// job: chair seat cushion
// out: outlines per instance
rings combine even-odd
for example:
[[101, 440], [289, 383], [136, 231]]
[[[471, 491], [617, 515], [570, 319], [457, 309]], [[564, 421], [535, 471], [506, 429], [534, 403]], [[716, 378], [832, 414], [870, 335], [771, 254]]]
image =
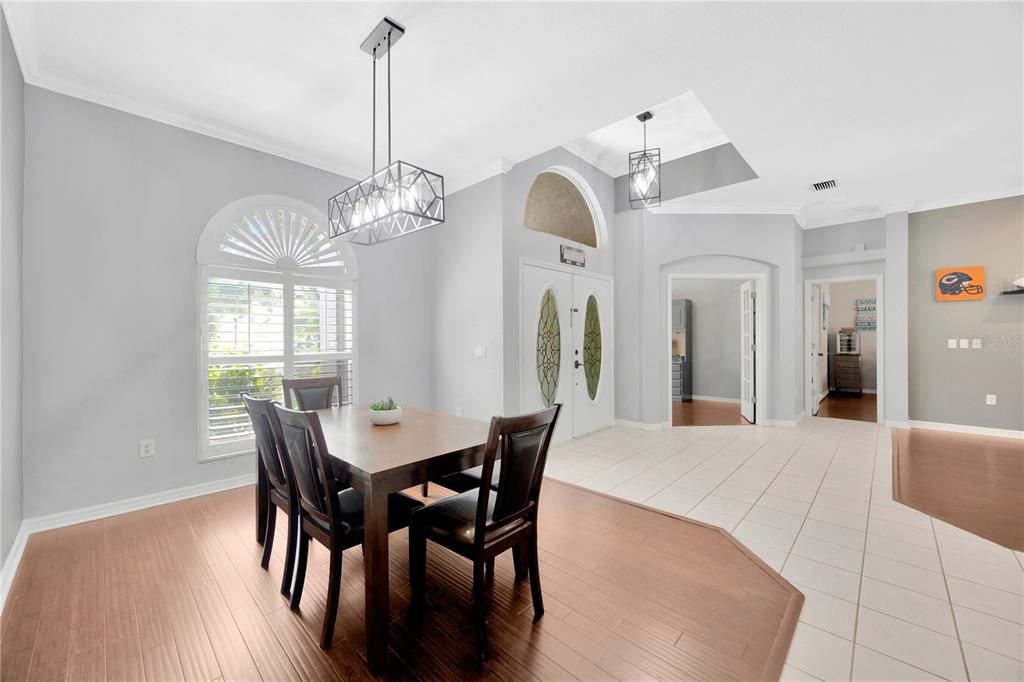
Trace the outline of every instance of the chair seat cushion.
[[[414, 515], [412, 522], [426, 531], [428, 535], [437, 540], [458, 545], [472, 545], [475, 538], [475, 524], [479, 490], [474, 489], [447, 498], [418, 510]], [[488, 532], [484, 542], [492, 542], [521, 528], [529, 522], [523, 519], [519, 519], [504, 526]], [[493, 518], [496, 495], [492, 494], [488, 496], [488, 522]]]
[[[443, 477], [440, 484], [450, 489], [458, 492], [462, 492], [480, 487], [483, 471], [482, 465]], [[499, 459], [494, 464], [491, 481], [491, 486], [492, 490], [497, 490], [501, 468], [501, 463]]]
[[[363, 504], [363, 496], [352, 488], [347, 488], [338, 492], [339, 507], [341, 512], [341, 521], [349, 527], [348, 532], [361, 533], [364, 525]], [[411, 513], [423, 507], [423, 503], [402, 493], [389, 494], [388, 502], [389, 512], [388, 516], [390, 532], [408, 525]], [[311, 520], [325, 532], [329, 532], [327, 524], [320, 520], [310, 516]]]

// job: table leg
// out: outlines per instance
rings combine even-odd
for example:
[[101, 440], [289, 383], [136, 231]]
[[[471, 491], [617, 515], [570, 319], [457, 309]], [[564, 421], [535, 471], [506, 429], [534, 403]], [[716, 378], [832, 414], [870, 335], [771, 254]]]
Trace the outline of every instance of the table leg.
[[265, 541], [268, 521], [269, 495], [269, 483], [266, 471], [261, 458], [257, 454], [256, 461], [257, 470], [256, 495], [256, 539], [259, 544], [263, 545]]
[[368, 663], [372, 674], [381, 674], [386, 670], [388, 647], [388, 632], [390, 616], [389, 599], [388, 494], [374, 491], [368, 485], [364, 497], [364, 539], [365, 613]]

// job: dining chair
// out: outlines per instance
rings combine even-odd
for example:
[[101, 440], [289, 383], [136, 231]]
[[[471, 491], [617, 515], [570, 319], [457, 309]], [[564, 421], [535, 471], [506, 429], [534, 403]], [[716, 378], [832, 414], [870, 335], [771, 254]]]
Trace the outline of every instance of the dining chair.
[[[364, 534], [363, 497], [339, 477], [326, 445], [319, 417], [315, 411], [297, 411], [274, 405], [282, 450], [290, 461], [298, 503], [298, 535], [294, 585], [291, 594], [291, 609], [299, 608], [303, 591], [310, 539], [315, 539], [327, 548], [330, 553], [328, 591], [320, 643], [321, 648], [326, 649], [331, 645], [339, 602], [342, 574], [342, 555], [344, 550], [362, 544]], [[388, 496], [389, 532], [407, 526], [411, 513], [424, 506], [418, 501], [399, 492]]]
[[[492, 572], [494, 558], [509, 549], [519, 547], [526, 567], [516, 561], [516, 580], [529, 574], [535, 619], [544, 613], [538, 566], [537, 537], [537, 510], [548, 450], [561, 405], [557, 404], [548, 409], [519, 417], [492, 417], [479, 486], [425, 507], [414, 514], [409, 528], [410, 578], [414, 605], [419, 612], [424, 599], [426, 570], [426, 543], [428, 539], [472, 561], [473, 565], [473, 615], [480, 659], [485, 661], [487, 653], [486, 621], [490, 597], [485, 580], [485, 570], [489, 565]], [[496, 491], [488, 483], [492, 477], [500, 448], [502, 465]]]
[[282, 385], [286, 407], [290, 409], [309, 410], [325, 409], [331, 407], [334, 390], [337, 388], [339, 400], [341, 400], [341, 378], [335, 375], [321, 377], [290, 379], [282, 379]]
[[266, 508], [259, 512], [265, 515], [266, 523], [261, 564], [262, 568], [268, 569], [274, 541], [277, 516], [276, 508], [282, 509], [288, 516], [287, 543], [280, 590], [282, 595], [289, 597], [294, 566], [298, 518], [296, 499], [291, 483], [292, 479], [290, 463], [282, 455], [275, 429], [277, 417], [273, 409], [274, 401], [258, 399], [243, 391], [241, 397], [252, 423], [259, 462], [267, 478], [268, 490], [264, 503]]

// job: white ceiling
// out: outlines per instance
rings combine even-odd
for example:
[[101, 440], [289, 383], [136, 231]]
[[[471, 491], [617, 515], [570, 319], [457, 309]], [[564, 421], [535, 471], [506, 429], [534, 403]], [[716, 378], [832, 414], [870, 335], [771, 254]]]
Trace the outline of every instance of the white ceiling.
[[[666, 202], [665, 210], [692, 212], [795, 212], [807, 227], [892, 211], [933, 206], [1022, 192], [1022, 5], [1018, 3], [497, 3], [3, 3], [27, 82], [240, 143], [355, 178], [369, 172], [370, 60], [357, 46], [385, 13], [405, 24], [409, 31], [394, 51], [394, 155], [446, 175], [449, 192], [555, 146], [568, 145], [617, 122], [630, 122], [638, 112], [693, 91], [760, 178]], [[840, 183], [824, 203], [807, 189], [811, 182], [834, 176]]]
[[[728, 138], [693, 92], [688, 92], [657, 105], [644, 107], [655, 117], [647, 122], [648, 148], [659, 148], [662, 162], [699, 152], [728, 142]], [[631, 152], [643, 149], [643, 126], [633, 115], [563, 145], [567, 149], [613, 177], [624, 175], [628, 172], [628, 157]]]

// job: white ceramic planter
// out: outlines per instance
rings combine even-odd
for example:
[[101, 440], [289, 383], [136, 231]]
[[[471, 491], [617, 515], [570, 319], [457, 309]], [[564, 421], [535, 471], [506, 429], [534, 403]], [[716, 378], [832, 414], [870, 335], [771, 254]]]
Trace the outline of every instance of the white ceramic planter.
[[401, 406], [391, 410], [369, 410], [368, 414], [371, 424], [379, 426], [390, 425], [395, 424], [400, 422], [402, 414]]

